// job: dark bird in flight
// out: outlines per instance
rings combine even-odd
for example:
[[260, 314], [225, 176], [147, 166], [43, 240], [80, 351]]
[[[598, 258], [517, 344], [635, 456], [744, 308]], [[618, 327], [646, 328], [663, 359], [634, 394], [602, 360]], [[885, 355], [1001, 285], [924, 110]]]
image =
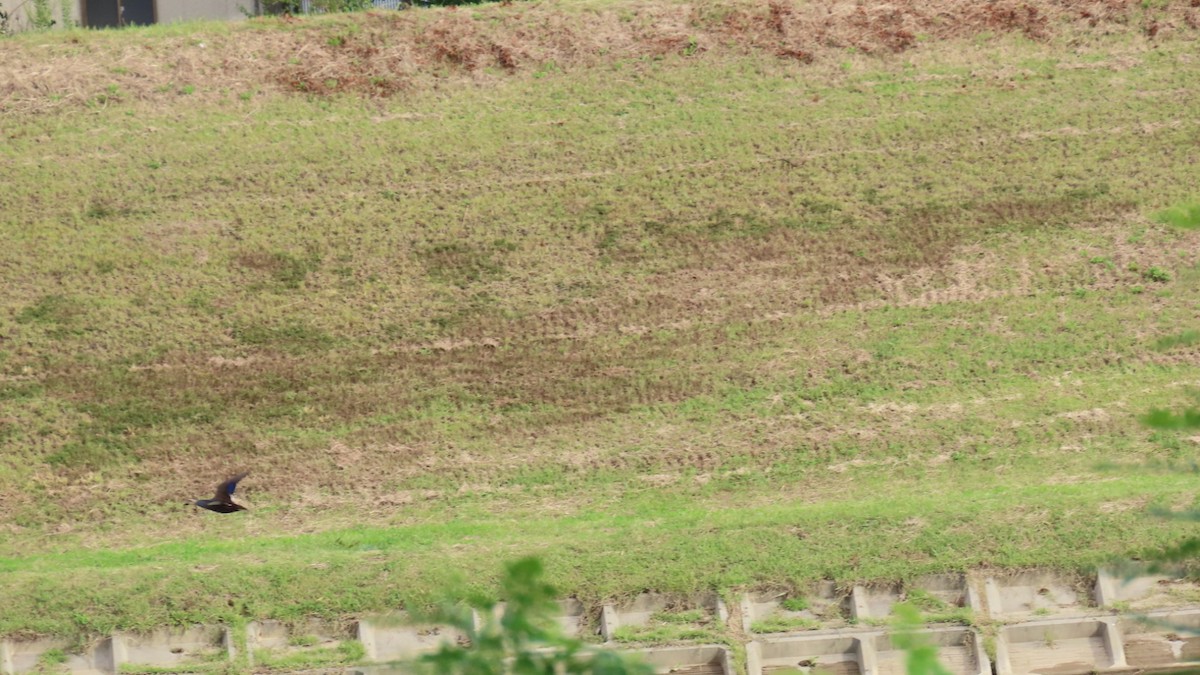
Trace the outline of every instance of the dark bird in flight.
[[201, 508], [220, 513], [230, 513], [247, 509], [233, 502], [232, 497], [238, 482], [249, 473], [245, 472], [229, 479], [219, 485], [213, 499], [203, 499], [195, 501], [195, 505]]

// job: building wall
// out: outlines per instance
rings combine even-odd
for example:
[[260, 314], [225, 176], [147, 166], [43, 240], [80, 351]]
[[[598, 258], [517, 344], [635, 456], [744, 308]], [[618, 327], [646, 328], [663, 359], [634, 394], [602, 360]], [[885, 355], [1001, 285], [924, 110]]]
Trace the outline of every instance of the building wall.
[[[28, 30], [32, 28], [33, 2], [29, 0], [22, 4], [22, 0], [0, 0], [0, 10], [9, 13], [9, 25], [11, 30], [18, 31]], [[58, 29], [64, 27], [63, 16], [64, 4], [67, 12], [67, 26], [80, 26], [80, 0], [66, 0], [65, 4], [61, 0], [49, 0], [50, 7], [52, 16], [55, 22], [54, 28]]]
[[184, 20], [201, 19], [243, 19], [247, 15], [239, 8], [244, 8], [246, 12], [253, 14], [255, 7], [255, 0], [157, 0], [157, 15], [159, 23], [165, 23]]
[[[157, 8], [157, 19], [159, 23], [198, 19], [226, 20], [233, 19], [243, 19], [247, 16], [239, 8], [244, 7], [247, 12], [253, 13], [256, 7], [255, 0], [155, 0]], [[9, 28], [14, 31], [32, 30], [33, 0], [0, 0], [0, 11], [9, 12]], [[81, 26], [81, 0], [48, 0], [55, 23], [54, 29], [63, 28], [63, 9], [67, 12], [67, 26]]]

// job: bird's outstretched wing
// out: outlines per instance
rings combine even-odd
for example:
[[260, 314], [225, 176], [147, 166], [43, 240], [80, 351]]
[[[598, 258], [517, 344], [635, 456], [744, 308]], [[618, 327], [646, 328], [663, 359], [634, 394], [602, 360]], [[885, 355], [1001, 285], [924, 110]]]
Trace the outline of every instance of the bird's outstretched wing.
[[221, 483], [217, 488], [214, 500], [213, 501], [232, 504], [232, 496], [235, 491], [238, 482], [246, 476], [249, 472], [244, 472]]

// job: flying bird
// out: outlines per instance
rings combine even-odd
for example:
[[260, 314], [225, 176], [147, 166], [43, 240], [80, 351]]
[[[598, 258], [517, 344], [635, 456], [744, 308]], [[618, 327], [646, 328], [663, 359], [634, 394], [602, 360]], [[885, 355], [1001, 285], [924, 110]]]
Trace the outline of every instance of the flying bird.
[[245, 472], [229, 479], [219, 485], [213, 499], [203, 499], [195, 501], [195, 505], [201, 508], [220, 513], [230, 513], [247, 509], [233, 502], [232, 497], [238, 482], [249, 473]]

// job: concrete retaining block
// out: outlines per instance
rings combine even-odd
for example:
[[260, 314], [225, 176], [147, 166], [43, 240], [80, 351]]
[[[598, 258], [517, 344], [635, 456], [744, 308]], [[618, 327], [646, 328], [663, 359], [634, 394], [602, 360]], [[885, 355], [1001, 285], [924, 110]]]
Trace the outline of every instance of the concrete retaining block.
[[642, 593], [627, 603], [613, 606], [621, 626], [638, 626], [647, 624], [655, 613], [671, 610], [684, 610], [701, 609], [716, 617], [724, 611], [724, 603], [716, 593], [681, 599], [668, 595], [653, 593]]
[[709, 645], [654, 648], [634, 652], [654, 668], [656, 673], [671, 673], [677, 675], [734, 675], [731, 657], [726, 647]]
[[1134, 610], [1147, 611], [1168, 607], [1200, 598], [1200, 584], [1184, 579], [1160, 575], [1138, 575], [1130, 577], [1102, 568], [1098, 575], [1094, 594], [1096, 604], [1101, 607], [1121, 606], [1125, 610]]
[[336, 648], [345, 641], [357, 639], [360, 633], [356, 623], [344, 624], [334, 623], [314, 619], [292, 626], [275, 620], [252, 621], [246, 627], [247, 660], [252, 665], [268, 656], [294, 654]]
[[360, 666], [352, 668], [347, 671], [347, 675], [411, 675], [412, 668], [407, 666], [401, 665], [384, 664], [382, 665], [376, 665]]
[[907, 586], [908, 589], [918, 589], [927, 593], [950, 607], [967, 608], [977, 612], [982, 612], [984, 608], [979, 601], [978, 596], [971, 587], [965, 574], [937, 574], [920, 577]]
[[1016, 619], [1038, 616], [1042, 614], [1077, 613], [1087, 610], [1086, 598], [1081, 596], [1070, 582], [1055, 574], [1044, 572], [1027, 572], [1004, 577], [988, 577], [985, 582], [988, 611], [992, 618], [1007, 618]]
[[1110, 617], [1049, 620], [1028, 622], [1002, 627], [997, 642], [997, 675], [1024, 675], [1030, 673], [1054, 673], [1058, 675], [1073, 675], [1127, 669], [1115, 618]]
[[[585, 622], [585, 608], [582, 602], [574, 598], [568, 598], [558, 602], [559, 610], [557, 622], [564, 634], [569, 637], [581, 637]], [[501, 620], [505, 611], [506, 603], [500, 602], [493, 607], [492, 614], [496, 620]], [[482, 627], [484, 617], [476, 613], [475, 625], [477, 630]]]
[[895, 604], [906, 601], [913, 595], [919, 593], [945, 605], [947, 609], [967, 608], [977, 612], [983, 612], [982, 603], [978, 601], [978, 596], [970, 587], [965, 576], [960, 574], [939, 574], [921, 577], [904, 584], [894, 584], [875, 586], [856, 586], [852, 594], [852, 615], [856, 620], [869, 619], [886, 619], [892, 615], [892, 609]]
[[850, 606], [850, 615], [853, 620], [860, 621], [866, 619], [871, 618], [871, 594], [865, 587], [856, 585], [852, 588]]
[[367, 660], [372, 661], [397, 661], [411, 659], [437, 650], [444, 644], [458, 641], [466, 637], [462, 632], [445, 626], [415, 624], [411, 623], [406, 613], [398, 612], [358, 621], [358, 638], [363, 644]]
[[[1082, 589], [1054, 574], [1032, 572], [983, 580], [983, 598], [963, 575], [940, 575], [918, 579], [906, 585], [857, 586], [849, 594], [824, 581], [804, 596], [811, 607], [796, 613], [781, 608], [787, 593], [751, 594], [740, 599], [743, 630], [748, 634], [755, 621], [782, 616], [825, 622], [821, 629], [754, 637], [746, 647], [747, 675], [760, 675], [785, 668], [869, 675], [902, 674], [904, 655], [878, 620], [891, 616], [894, 604], [920, 589], [951, 607], [967, 607], [1000, 624], [996, 636], [995, 675], [1101, 673], [1171, 670], [1200, 664], [1200, 606], [1179, 606], [1200, 588], [1194, 583], [1159, 577], [1141, 577], [1128, 584], [1106, 571], [1098, 575], [1092, 588]], [[66, 640], [0, 641], [0, 674], [31, 673], [51, 665], [44, 655], [55, 649], [53, 670], [88, 675], [115, 674], [121, 665], [174, 669], [235, 658], [234, 640], [226, 627], [199, 626], [146, 633], [118, 633], [99, 639], [75, 655]], [[268, 650], [270, 657], [332, 647], [354, 638], [363, 644], [367, 666], [329, 665], [320, 672], [383, 675], [408, 672], [402, 662], [466, 637], [447, 627], [411, 625], [403, 611], [369, 617], [352, 625], [312, 621], [294, 628], [275, 621], [251, 622], [246, 628], [248, 650]], [[701, 609], [706, 616], [696, 624], [712, 628], [728, 626], [728, 610], [716, 593], [686, 598], [645, 593], [623, 605], [603, 607], [599, 631], [608, 642], [619, 627], [652, 624], [655, 612]], [[960, 625], [922, 629], [939, 648], [939, 657], [949, 671], [958, 675], [988, 675], [991, 665], [978, 632]], [[721, 646], [693, 645], [637, 649], [660, 672], [732, 675], [731, 653]], [[584, 606], [576, 600], [563, 601], [559, 622], [569, 634], [578, 636], [585, 623]], [[871, 621], [851, 627], [831, 627], [849, 615]], [[1140, 602], [1155, 608], [1165, 602], [1175, 603], [1173, 608], [1129, 611]], [[1094, 598], [1097, 605], [1121, 608], [1122, 616], [1088, 604]], [[1059, 616], [1040, 618], [1049, 611]], [[502, 615], [503, 603], [493, 610]]]
[[[750, 594], [744, 594], [739, 601], [740, 619], [741, 624], [740, 627], [742, 632], [747, 635], [751, 634], [751, 627], [755, 618], [756, 606]], [[0, 659], [3, 655], [2, 647], [0, 647]]]
[[[903, 675], [906, 671], [906, 653], [896, 647], [890, 634], [882, 630], [841, 629], [830, 631], [814, 631], [808, 634], [756, 640], [747, 649], [747, 675], [762, 675], [784, 670], [798, 670], [803, 673], [816, 672], [844, 675]], [[922, 630], [920, 634], [937, 646], [941, 662], [953, 675], [991, 675], [992, 668], [979, 633], [965, 627], [947, 627]]]
[[745, 657], [746, 661], [745, 666], [747, 674], [761, 674], [763, 671], [762, 654], [762, 647], [760, 642], [756, 641], [750, 641], [745, 648]]
[[246, 627], [247, 634], [246, 638], [247, 648], [253, 654], [254, 649], [263, 648], [269, 649], [287, 647], [290, 630], [284, 623], [272, 620], [250, 621]]
[[582, 637], [586, 625], [585, 608], [582, 602], [574, 598], [570, 598], [560, 601], [561, 613], [558, 620], [560, 627], [568, 637]]
[[619, 626], [639, 626], [647, 624], [654, 613], [665, 610], [671, 604], [673, 599], [668, 596], [652, 593], [644, 593], [637, 596], [631, 601], [622, 605], [613, 605]]
[[1101, 607], [1109, 607], [1117, 603], [1130, 603], [1147, 599], [1154, 595], [1164, 585], [1170, 583], [1171, 578], [1160, 575], [1148, 575], [1126, 578], [1117, 575], [1106, 569], [1101, 569], [1098, 573], [1095, 587], [1094, 598], [1097, 605]]
[[749, 670], [748, 675], [762, 675], [785, 669], [799, 669], [803, 672], [812, 672], [817, 668], [829, 675], [866, 675], [876, 672], [876, 656], [872, 640], [879, 632], [851, 631], [817, 631], [812, 634], [758, 640], [756, 664], [757, 670]]
[[54, 650], [58, 651], [62, 660], [57, 665], [67, 671], [81, 675], [111, 675], [117, 671], [117, 663], [114, 658], [113, 640], [106, 637], [91, 644], [80, 653], [72, 653], [72, 644], [65, 640], [54, 639], [50, 638], [24, 641], [8, 641], [3, 660], [0, 663], [4, 666], [6, 674], [18, 674], [38, 671], [48, 653]]
[[721, 598], [715, 593], [685, 598], [680, 598], [654, 593], [644, 593], [621, 605], [604, 605], [601, 615], [601, 633], [605, 642], [611, 642], [618, 628], [644, 626], [652, 622], [654, 615], [661, 612], [676, 611], [702, 610], [707, 616], [707, 621], [697, 622], [701, 624], [719, 624], [724, 627], [728, 620], [728, 610]]
[[612, 641], [616, 630], [621, 623], [615, 608], [611, 605], [604, 605], [602, 609], [601, 618], [601, 634], [603, 639], [606, 643]]
[[1130, 667], [1142, 669], [1155, 668], [1171, 668], [1200, 664], [1200, 608], [1180, 611], [1162, 611], [1149, 613], [1142, 618], [1134, 617], [1120, 617], [1117, 622], [1121, 632], [1126, 662]]
[[[975, 631], [965, 628], [939, 628], [921, 631], [920, 634], [937, 646], [939, 662], [953, 675], [992, 675], [992, 667], [983, 645], [982, 636]], [[895, 646], [890, 634], [876, 634], [872, 639], [877, 661], [877, 674], [882, 675], [905, 675], [907, 653]]]
[[786, 596], [782, 593], [767, 595], [745, 595], [741, 603], [743, 632], [751, 633], [754, 622], [772, 617], [803, 619], [821, 624], [823, 628], [834, 628], [845, 624], [843, 620], [829, 618], [833, 616], [848, 616], [858, 622], [877, 623], [892, 617], [894, 605], [920, 592], [945, 605], [947, 610], [965, 608], [983, 614], [985, 609], [977, 593], [969, 584], [965, 576], [960, 574], [927, 575], [909, 583], [873, 586], [854, 586], [848, 596], [839, 596], [831, 582], [817, 593], [804, 596], [810, 603], [810, 608], [799, 612], [784, 610], [781, 603]]
[[227, 630], [220, 626], [194, 626], [189, 628], [163, 629], [144, 634], [132, 633], [115, 633], [112, 638], [114, 661], [121, 666], [126, 664], [166, 668], [211, 662], [215, 658], [222, 660], [230, 659], [232, 646], [227, 638]]
[[747, 594], [741, 598], [742, 631], [751, 635], [754, 622], [776, 617], [808, 621], [821, 624], [824, 628], [833, 628], [845, 625], [845, 618], [853, 615], [853, 593], [849, 594], [839, 593], [834, 583], [830, 581], [824, 581], [816, 585], [803, 596], [810, 606], [803, 611], [791, 611], [783, 608], [782, 603], [788, 596], [787, 592]]

